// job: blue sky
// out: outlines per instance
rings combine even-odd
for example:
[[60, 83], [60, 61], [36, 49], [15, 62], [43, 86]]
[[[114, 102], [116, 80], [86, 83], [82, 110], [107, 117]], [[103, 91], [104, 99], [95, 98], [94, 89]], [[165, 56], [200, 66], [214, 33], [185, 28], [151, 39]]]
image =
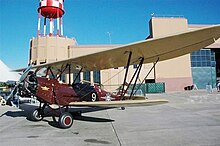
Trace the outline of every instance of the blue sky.
[[[220, 0], [65, 0], [64, 6], [65, 12], [63, 19], [64, 27], [64, 36], [77, 38], [78, 44], [109, 44], [109, 37], [107, 32], [111, 32], [111, 40], [112, 44], [125, 44], [145, 39], [149, 35], [148, 24], [152, 13], [159, 15], [181, 15], [188, 19], [189, 24], [216, 24], [220, 23]], [[13, 69], [27, 66], [29, 55], [29, 42], [32, 37], [36, 37], [37, 33], [37, 20], [38, 16], [37, 9], [39, 4], [39, 0], [0, 0], [0, 59]]]

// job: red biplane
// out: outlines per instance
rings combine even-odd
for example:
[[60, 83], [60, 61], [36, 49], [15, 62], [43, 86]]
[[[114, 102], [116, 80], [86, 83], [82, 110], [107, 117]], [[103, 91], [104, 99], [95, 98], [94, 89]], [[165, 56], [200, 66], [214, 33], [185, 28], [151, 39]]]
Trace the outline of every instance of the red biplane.
[[[58, 106], [59, 116], [59, 126], [63, 128], [70, 128], [73, 122], [73, 116], [74, 114], [69, 111], [69, 106], [88, 106], [115, 107], [138, 106], [146, 106], [167, 103], [167, 100], [149, 100], [142, 97], [134, 96], [135, 91], [134, 89], [143, 64], [146, 63], [150, 63], [154, 62], [154, 66], [157, 62], [187, 54], [205, 47], [215, 42], [220, 36], [220, 25], [212, 26], [198, 29], [162, 37], [149, 39], [142, 41], [114, 48], [107, 50], [67, 59], [55, 62], [32, 66], [31, 65], [25, 69], [20, 69], [16, 71], [21, 71], [25, 70], [18, 83], [8, 98], [8, 104], [12, 100], [17, 92], [21, 96], [25, 96], [36, 97], [40, 103], [39, 108], [33, 111], [32, 116], [33, 120], [38, 121], [42, 120], [44, 116], [44, 111], [47, 106], [55, 111], [54, 105]], [[126, 66], [125, 76], [122, 88], [117, 94], [113, 94], [104, 90], [96, 84], [92, 85], [81, 83], [77, 83], [73, 82], [68, 84], [59, 82], [59, 80], [63, 74], [70, 74], [77, 71], [79, 76], [81, 72], [107, 69], [112, 68]], [[131, 64], [139, 64], [131, 80], [125, 89], [125, 85], [129, 67]], [[132, 82], [134, 84], [130, 95], [125, 95], [125, 94]], [[44, 72], [44, 76], [38, 76], [39, 72]]]

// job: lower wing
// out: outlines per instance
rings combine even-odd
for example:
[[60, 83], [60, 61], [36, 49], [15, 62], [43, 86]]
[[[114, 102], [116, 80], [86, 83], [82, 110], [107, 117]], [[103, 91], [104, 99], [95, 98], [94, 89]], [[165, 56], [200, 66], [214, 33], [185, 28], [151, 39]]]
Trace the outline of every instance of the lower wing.
[[141, 106], [149, 106], [161, 104], [168, 103], [168, 100], [162, 100], [164, 99], [158, 100], [150, 100], [146, 99], [148, 100], [129, 100], [113, 101], [105, 101], [89, 102], [72, 102], [68, 104], [71, 106], [90, 106], [107, 107], [124, 107]]

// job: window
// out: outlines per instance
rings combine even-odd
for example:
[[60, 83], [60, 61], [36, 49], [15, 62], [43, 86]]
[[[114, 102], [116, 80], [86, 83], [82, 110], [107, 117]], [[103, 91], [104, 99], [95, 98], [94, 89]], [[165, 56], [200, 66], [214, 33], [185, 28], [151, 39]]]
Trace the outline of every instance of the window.
[[194, 67], [211, 67], [212, 63], [210, 62], [214, 61], [215, 63], [215, 56], [214, 52], [209, 49], [201, 49], [201, 50], [193, 52], [192, 54], [191, 52], [191, 66]]
[[201, 56], [205, 56], [206, 55], [206, 51], [208, 50], [201, 50]]
[[65, 83], [66, 80], [65, 75], [66, 74], [62, 74], [60, 80], [61, 81]]
[[90, 81], [91, 81], [90, 71], [86, 71], [88, 72], [84, 72], [83, 75], [83, 80]]
[[100, 71], [93, 71], [93, 77], [94, 83], [99, 83], [100, 85], [101, 81], [100, 76]]
[[191, 61], [194, 62], [196, 61], [196, 56], [191, 56]]

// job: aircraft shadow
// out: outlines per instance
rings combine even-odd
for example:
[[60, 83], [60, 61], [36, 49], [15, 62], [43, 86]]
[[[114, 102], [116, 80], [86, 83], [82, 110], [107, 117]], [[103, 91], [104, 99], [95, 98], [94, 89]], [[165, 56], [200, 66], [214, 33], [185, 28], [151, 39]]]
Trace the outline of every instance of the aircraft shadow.
[[21, 104], [19, 108], [21, 111], [17, 111], [11, 110], [13, 111], [7, 111], [1, 115], [0, 116], [1, 117], [5, 116], [12, 117], [27, 117], [30, 112], [34, 109], [38, 107], [37, 106], [31, 105], [25, 105]]
[[71, 108], [70, 111], [73, 112], [77, 112], [86, 113], [100, 111], [105, 110], [112, 109], [112, 107], [84, 107], [80, 108], [79, 106], [79, 108], [77, 107], [75, 108]]
[[[111, 119], [101, 118], [86, 116], [81, 115], [81, 114], [86, 113], [99, 111], [104, 110], [110, 109], [112, 108], [100, 107], [75, 107], [69, 109], [70, 113], [74, 114], [73, 115], [73, 119], [78, 121], [95, 122], [113, 122], [115, 121]], [[0, 115], [0, 117], [6, 116], [15, 118], [16, 117], [27, 117], [25, 118], [29, 121], [33, 121], [30, 116], [33, 110], [37, 108], [38, 108], [38, 106], [26, 104], [21, 104], [19, 108], [21, 111], [8, 111]], [[53, 127], [59, 128], [58, 118], [57, 117], [55, 118], [51, 118], [51, 120], [45, 119], [41, 120], [45, 122], [46, 122]], [[45, 111], [45, 117], [52, 117], [52, 115], [48, 108], [46, 108]]]
[[0, 115], [0, 117], [6, 116], [15, 118], [16, 117], [26, 117], [27, 115], [23, 112], [25, 111], [8, 111], [4, 113], [5, 114]]
[[91, 122], [114, 122], [114, 120], [110, 119], [103, 118], [99, 118], [86, 116], [76, 116], [78, 117], [74, 117], [74, 120], [84, 121]]
[[[104, 122], [114, 122], [114, 120], [104, 118], [100, 118], [85, 116], [77, 116], [72, 118], [75, 120], [81, 121], [92, 122], [101, 122], [99, 123]], [[59, 125], [58, 121], [53, 119], [52, 121], [51, 119], [51, 121], [47, 119], [43, 119], [42, 121], [47, 122], [50, 126], [61, 129], [59, 126]]]

